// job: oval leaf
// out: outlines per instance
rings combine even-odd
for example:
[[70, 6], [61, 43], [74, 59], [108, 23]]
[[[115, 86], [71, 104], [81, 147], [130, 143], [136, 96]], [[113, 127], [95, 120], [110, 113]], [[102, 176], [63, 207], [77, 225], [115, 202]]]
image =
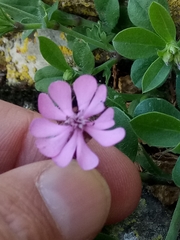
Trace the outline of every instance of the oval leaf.
[[155, 112], [153, 111], [164, 113], [168, 115], [172, 116], [178, 119], [180, 119], [180, 111], [177, 110], [172, 104], [167, 101], [163, 99], [157, 98], [148, 98], [138, 104], [134, 111], [134, 116], [137, 116], [146, 113], [151, 112]]
[[131, 69], [131, 73], [130, 73], [132, 81], [136, 87], [140, 88], [141, 90], [142, 86], [142, 80], [143, 76], [149, 67], [152, 63], [157, 57], [158, 56], [153, 56], [153, 57], [146, 59], [138, 59], [133, 62]]
[[127, 58], [131, 59], [144, 58], [148, 58], [154, 55], [157, 55], [157, 50], [159, 49], [160, 50], [164, 49], [165, 45], [165, 42], [158, 36], [154, 33], [148, 30], [141, 28], [136, 27], [132, 27], [124, 30], [120, 32], [114, 37], [113, 42], [114, 47], [117, 52], [121, 55]]
[[172, 172], [172, 178], [175, 184], [179, 187], [180, 187], [180, 156], [177, 160]]
[[[135, 26], [142, 27], [151, 30], [153, 30], [151, 23], [149, 19], [148, 12], [149, 7], [154, 0], [146, 0], [142, 1], [138, 0], [129, 0], [128, 3], [128, 14], [131, 21]], [[156, 0], [156, 2], [158, 2], [162, 5], [167, 9], [168, 9], [168, 7], [167, 0]], [[158, 17], [157, 18], [158, 20]]]
[[170, 42], [176, 39], [176, 30], [175, 25], [171, 17], [169, 12], [161, 5], [158, 3], [154, 2], [150, 5], [149, 12], [149, 17], [153, 28], [157, 34], [163, 38], [166, 42]]
[[130, 118], [121, 110], [119, 108], [113, 107], [115, 113], [114, 118], [115, 122], [115, 126], [113, 127], [123, 127], [126, 131], [126, 135], [123, 141], [122, 141], [115, 146], [126, 155], [133, 161], [134, 161], [137, 153], [138, 143], [138, 139], [131, 126], [130, 122]]
[[58, 46], [51, 40], [50, 39], [43, 36], [41, 36], [37, 38], [39, 38], [40, 48], [41, 53], [44, 58], [48, 63], [61, 71], [65, 72], [67, 69], [71, 69], [69, 65], [67, 63], [64, 57], [64, 56]]
[[119, 1], [117, 0], [94, 0], [95, 8], [97, 12], [102, 23], [103, 30], [109, 33], [116, 25], [118, 21], [120, 13]]
[[0, 7], [2, 7], [5, 11], [7, 13], [16, 21], [17, 21], [21, 22], [24, 18], [28, 18], [30, 21], [31, 22], [36, 23], [41, 22], [40, 10], [41, 4], [40, 6], [40, 1], [34, 0], [28, 1], [18, 0], [14, 1], [10, 0], [1, 0], [0, 3]]
[[174, 117], [167, 115], [163, 113], [154, 112], [152, 113], [148, 113], [140, 115], [131, 120], [131, 124], [133, 128], [133, 129], [140, 138], [144, 141], [151, 146], [164, 147], [175, 147], [180, 141], [180, 120]]
[[122, 110], [127, 111], [126, 105], [124, 100], [120, 93], [119, 93], [113, 89], [109, 87], [107, 87], [108, 93], [107, 92], [106, 105], [109, 107], [116, 107], [122, 109]]
[[163, 84], [166, 80], [172, 68], [172, 65], [166, 65], [161, 58], [157, 58], [149, 67], [145, 73], [142, 80], [142, 89], [143, 93], [147, 92], [156, 88]]
[[84, 40], [80, 39], [76, 39], [74, 42], [73, 47], [73, 56], [74, 60], [78, 67], [80, 67], [81, 70], [83, 74], [91, 74], [94, 68], [95, 62], [94, 57], [89, 46]]
[[58, 80], [62, 80], [63, 78], [63, 72], [59, 70], [58, 69], [51, 66], [47, 66], [37, 71], [35, 75], [35, 87], [38, 91], [43, 92], [48, 92], [48, 88], [50, 84], [51, 83]]
[[172, 149], [170, 151], [174, 153], [175, 154], [180, 154], [180, 143], [177, 143], [179, 144]]

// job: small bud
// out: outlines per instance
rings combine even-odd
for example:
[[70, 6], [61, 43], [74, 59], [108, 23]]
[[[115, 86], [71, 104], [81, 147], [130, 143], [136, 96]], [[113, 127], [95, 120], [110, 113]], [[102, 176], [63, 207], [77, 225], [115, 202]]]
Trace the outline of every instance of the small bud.
[[71, 70], [67, 69], [64, 73], [63, 75], [63, 79], [66, 81], [68, 81], [72, 79], [74, 75], [74, 74], [73, 70]]
[[173, 54], [169, 52], [165, 52], [163, 55], [162, 59], [167, 66], [169, 65], [169, 63], [173, 61]]

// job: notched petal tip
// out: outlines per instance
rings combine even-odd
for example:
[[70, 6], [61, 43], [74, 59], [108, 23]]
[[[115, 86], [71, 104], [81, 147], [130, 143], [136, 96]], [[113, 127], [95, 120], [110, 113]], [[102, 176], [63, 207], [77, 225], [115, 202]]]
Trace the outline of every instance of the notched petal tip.
[[38, 102], [38, 107], [40, 114], [46, 118], [50, 119], [57, 120], [61, 121], [66, 119], [66, 115], [56, 106], [55, 105], [52, 100], [49, 96], [48, 94], [42, 93], [39, 95]]
[[63, 81], [57, 81], [52, 83], [51, 83], [48, 89], [48, 92], [51, 98], [57, 105], [62, 111], [62, 112], [68, 116], [73, 116], [74, 114], [73, 110], [72, 109], [72, 92], [71, 87], [67, 82]]
[[85, 128], [85, 131], [91, 136], [98, 142], [103, 146], [106, 147], [112, 146], [123, 140], [125, 136], [125, 129], [120, 127], [112, 130], [99, 130], [89, 126]]

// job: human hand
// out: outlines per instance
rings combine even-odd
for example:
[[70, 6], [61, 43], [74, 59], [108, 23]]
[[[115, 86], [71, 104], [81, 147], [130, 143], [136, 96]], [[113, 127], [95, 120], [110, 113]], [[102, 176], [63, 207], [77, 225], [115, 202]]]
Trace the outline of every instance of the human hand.
[[28, 131], [30, 123], [34, 117], [38, 117], [38, 113], [32, 112], [5, 102], [0, 101], [0, 111], [1, 115], [0, 120], [0, 173], [0, 209], [0, 240], [22, 240], [26, 239], [33, 240], [58, 240], [71, 239], [78, 240], [93, 239], [105, 224], [113, 223], [120, 221], [126, 217], [134, 210], [138, 203], [141, 191], [141, 183], [139, 175], [133, 163], [123, 154], [114, 147], [103, 148], [92, 139], [88, 144], [98, 156], [100, 160], [100, 164], [96, 169], [89, 171], [83, 171], [74, 161], [64, 169], [57, 166], [50, 160], [45, 160], [45, 157], [41, 155], [34, 144], [34, 138], [30, 135]]

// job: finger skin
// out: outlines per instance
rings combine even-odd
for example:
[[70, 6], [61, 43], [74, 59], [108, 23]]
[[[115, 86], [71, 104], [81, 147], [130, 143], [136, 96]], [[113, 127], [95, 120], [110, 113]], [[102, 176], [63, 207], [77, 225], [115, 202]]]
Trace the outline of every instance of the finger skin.
[[142, 185], [139, 173], [137, 169], [130, 159], [121, 152], [115, 147], [111, 147], [105, 148], [103, 147], [93, 140], [92, 139], [89, 143], [90, 148], [99, 156], [100, 162], [97, 168], [96, 168], [102, 175], [106, 180], [109, 186], [111, 193], [111, 207], [109, 215], [106, 224], [112, 224], [121, 221], [131, 214], [135, 209], [138, 205], [141, 194]]
[[[63, 169], [58, 167], [51, 161], [43, 161], [17, 168], [0, 175], [0, 224], [0, 240], [10, 239], [15, 240], [23, 240], [27, 239], [32, 240], [72, 240], [93, 239], [103, 227], [109, 211], [110, 205], [110, 192], [107, 184], [100, 174], [95, 170], [86, 172], [82, 170], [76, 162], [72, 162], [67, 168]], [[54, 183], [54, 176], [45, 177], [45, 185], [43, 178], [39, 186], [39, 179], [49, 171], [52, 175], [56, 174], [56, 178]], [[43, 198], [38, 190], [41, 186], [41, 193], [45, 190], [46, 202]], [[52, 195], [56, 196], [52, 199]]]
[[1, 135], [0, 142], [0, 157], [1, 161], [0, 168], [0, 173], [4, 172], [19, 166], [44, 159], [44, 157], [38, 152], [34, 143], [34, 138], [30, 135], [29, 131], [29, 125], [34, 117], [41, 117], [38, 113], [33, 112], [0, 100], [0, 137]]
[[[131, 161], [114, 147], [104, 148], [99, 145], [93, 140], [88, 143], [89, 145], [100, 158], [100, 163], [97, 169], [106, 180], [110, 188], [112, 200], [111, 207], [107, 223], [112, 223], [120, 221], [129, 215], [136, 207], [140, 198], [141, 188], [141, 183], [139, 174]], [[1, 173], [26, 164], [43, 160], [44, 158], [35, 147], [33, 138], [28, 131], [30, 123], [34, 117], [39, 117], [39, 114], [2, 101], [0, 101], [0, 112], [3, 113], [0, 119], [0, 131], [1, 135], [0, 146], [0, 157], [1, 161], [0, 170]]]

